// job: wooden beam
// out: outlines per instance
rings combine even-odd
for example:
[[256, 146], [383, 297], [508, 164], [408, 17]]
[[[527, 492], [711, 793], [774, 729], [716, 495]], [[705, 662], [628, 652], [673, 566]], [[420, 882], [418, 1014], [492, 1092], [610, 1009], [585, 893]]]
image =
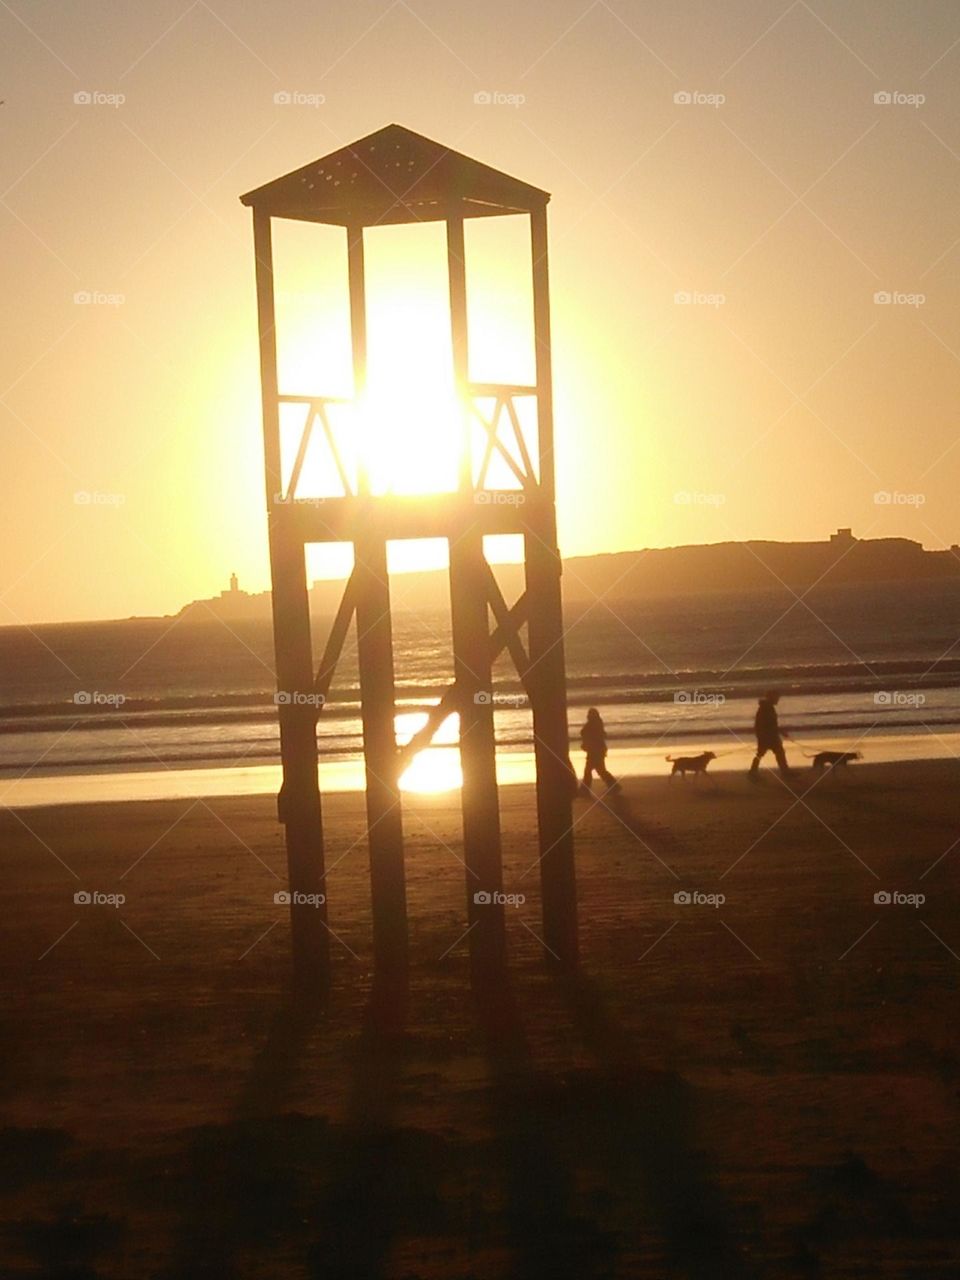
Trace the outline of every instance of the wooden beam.
[[526, 473], [525, 487], [537, 483], [537, 476], [531, 460], [513, 399], [509, 398], [506, 403], [508, 412], [521, 458], [523, 467]]
[[329, 984], [329, 954], [323, 837], [314, 709], [305, 695], [312, 692], [313, 680], [309, 609], [304, 548], [290, 522], [290, 510], [276, 501], [282, 495], [272, 253], [269, 216], [255, 211], [254, 225], [266, 490], [272, 585], [272, 605], [277, 689], [288, 696], [278, 704], [283, 782], [278, 804], [285, 829], [288, 864], [294, 982], [304, 997], [323, 996]]
[[459, 743], [462, 774], [462, 816], [472, 978], [476, 984], [501, 971], [505, 962], [505, 933], [502, 894], [502, 866], [498, 790], [496, 770], [490, 637], [482, 535], [469, 532], [450, 542], [451, 615], [457, 699], [460, 722]]
[[496, 437], [495, 428], [501, 408], [501, 399], [497, 398], [494, 408], [491, 423], [486, 420], [475, 402], [471, 401], [471, 408], [473, 413], [482, 424], [487, 434], [484, 451], [477, 475], [476, 482], [477, 489], [485, 488], [487, 474], [494, 450]]
[[447, 493], [432, 495], [380, 495], [373, 499], [358, 497], [326, 499], [320, 502], [304, 499], [286, 504], [303, 543], [354, 542], [361, 534], [373, 515], [387, 541], [395, 540], [456, 537], [461, 529], [481, 528], [484, 534], [522, 534], [534, 518], [532, 509], [539, 498], [536, 490], [524, 490], [524, 503], [516, 502], [518, 489], [501, 490], [487, 489], [483, 503], [476, 503], [474, 494]]
[[433, 737], [447, 718], [457, 710], [459, 695], [455, 682], [447, 688], [436, 705], [429, 711], [426, 722], [411, 738], [407, 743], [398, 748], [398, 776], [401, 776], [417, 754], [428, 746]]
[[[367, 322], [365, 292], [365, 269], [363, 227], [361, 223], [347, 227], [350, 313], [354, 384], [354, 402], [361, 410], [357, 422], [357, 429], [361, 434], [358, 444], [357, 490], [362, 496], [370, 493], [369, 465], [369, 442], [366, 436], [366, 419], [363, 409], [367, 378]], [[350, 493], [350, 486], [344, 480], [346, 491]]]
[[500, 453], [509, 468], [522, 486], [526, 485], [527, 478], [499, 436], [499, 422], [503, 406], [507, 401], [498, 398], [492, 420], [488, 422], [483, 416], [476, 404], [471, 401], [470, 407], [473, 413], [483, 425], [488, 435], [483, 461], [477, 481], [477, 487], [482, 489], [485, 479], [494, 448]]
[[271, 221], [269, 215], [255, 211], [253, 215], [260, 364], [266, 500], [268, 513], [272, 511], [283, 490], [280, 447], [276, 336]]
[[534, 396], [538, 393], [536, 386], [519, 384], [470, 382], [469, 387], [472, 396], [494, 398], [503, 396], [507, 397], [520, 396]]
[[312, 404], [308, 409], [306, 418], [286, 493], [287, 501], [293, 500], [296, 496], [296, 492], [311, 437], [313, 424], [318, 411]]
[[539, 469], [539, 482], [551, 503], [555, 502], [554, 440], [552, 369], [547, 220], [546, 206], [530, 214], [533, 291], [534, 331], [537, 402]]
[[347, 582], [330, 631], [314, 683], [314, 691], [324, 699], [327, 697], [341, 652], [355, 611], [358, 594], [358, 582], [355, 569]]
[[499, 628], [502, 633], [520, 679], [526, 685], [528, 675], [529, 661], [519, 636], [519, 627], [523, 625], [523, 619], [515, 623], [501, 591], [492, 569], [488, 562], [484, 559], [484, 566], [488, 600]]
[[[477, 518], [468, 519], [466, 527], [448, 532], [454, 669], [460, 725], [461, 794], [471, 970], [475, 985], [503, 969], [505, 962], [505, 934], [502, 902], [496, 899], [503, 886], [493, 710], [489, 695], [492, 682], [487, 596], [484, 575], [483, 526]], [[465, 254], [463, 211], [459, 205], [450, 208], [447, 220], [447, 251], [453, 368], [462, 421], [459, 496], [464, 506], [474, 495]]]
[[391, 618], [385, 542], [373, 526], [362, 541], [355, 542], [356, 610], [358, 661], [366, 779], [366, 802], [370, 865], [375, 967], [381, 976], [401, 978], [407, 964], [407, 927], [402, 818], [398, 781], [395, 724], [395, 693]]
[[323, 995], [329, 984], [329, 944], [321, 803], [319, 788], [315, 709], [308, 696], [312, 688], [312, 664], [309, 609], [303, 550], [283, 537], [274, 537], [271, 548], [275, 648], [278, 689], [287, 696], [278, 706], [283, 783], [278, 805], [287, 845], [294, 974], [297, 987], [305, 993]]
[[517, 630], [528, 617], [528, 596], [525, 590], [510, 608], [508, 612], [510, 622], [498, 625], [491, 637], [491, 663], [495, 660], [507, 645], [507, 638], [511, 630]]
[[578, 956], [577, 911], [572, 808], [577, 782], [570, 762], [561, 588], [561, 564], [556, 532], [546, 211], [531, 213], [531, 234], [536, 358], [540, 489], [548, 501], [536, 504], [525, 540], [526, 585], [529, 598], [528, 633], [530, 669], [535, 675], [530, 684], [533, 717], [544, 939], [548, 958], [569, 969], [576, 965]]
[[[445, 720], [458, 709], [459, 692], [455, 683], [447, 688], [436, 705], [430, 709], [426, 723], [398, 751], [398, 770], [400, 777], [416, 755], [428, 745]], [[492, 665], [507, 646], [507, 636], [526, 620], [526, 595], [525, 591], [508, 611], [509, 620], [497, 627], [490, 639], [490, 661]]]
[[[363, 728], [375, 967], [380, 978], [405, 980], [408, 957], [408, 946], [402, 816], [398, 783], [395, 720], [395, 682], [386, 541], [383, 529], [367, 513], [354, 541], [355, 565], [353, 573], [362, 724]], [[367, 326], [362, 225], [347, 228], [352, 351], [355, 397], [363, 405], [367, 381]], [[369, 440], [359, 441], [358, 490], [362, 501], [370, 494]]]
[[461, 448], [459, 464], [459, 487], [462, 493], [473, 489], [472, 460], [472, 437], [469, 408], [467, 298], [464, 227], [463, 210], [458, 206], [450, 210], [446, 221], [448, 277], [453, 366], [456, 391], [461, 411]]

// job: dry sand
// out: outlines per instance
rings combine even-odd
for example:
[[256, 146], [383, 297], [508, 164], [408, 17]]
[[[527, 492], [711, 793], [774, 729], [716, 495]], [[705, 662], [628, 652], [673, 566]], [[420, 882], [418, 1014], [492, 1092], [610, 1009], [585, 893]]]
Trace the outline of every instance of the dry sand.
[[[578, 802], [577, 828], [583, 974], [565, 984], [542, 963], [532, 792], [525, 786], [502, 791], [506, 888], [528, 898], [509, 912], [510, 982], [479, 1003], [469, 990], [457, 812], [452, 798], [406, 798], [412, 973], [402, 1032], [371, 1018], [370, 918], [362, 797], [339, 794], [327, 802], [329, 923], [336, 933], [332, 1001], [320, 1017], [289, 1004], [287, 915], [272, 900], [284, 877], [284, 849], [271, 800], [242, 797], [0, 812], [4, 870], [3, 988], [5, 1071], [0, 1172], [5, 1198], [2, 1275], [75, 1277], [420, 1277], [957, 1276], [958, 1080], [957, 763], [858, 766], [794, 796], [769, 772], [759, 788], [732, 774], [702, 785], [628, 780], [622, 809]], [[75, 890], [125, 894], [123, 906], [73, 904]], [[678, 890], [726, 895], [722, 906], [674, 903]], [[879, 890], [926, 896], [923, 905], [874, 903]]]

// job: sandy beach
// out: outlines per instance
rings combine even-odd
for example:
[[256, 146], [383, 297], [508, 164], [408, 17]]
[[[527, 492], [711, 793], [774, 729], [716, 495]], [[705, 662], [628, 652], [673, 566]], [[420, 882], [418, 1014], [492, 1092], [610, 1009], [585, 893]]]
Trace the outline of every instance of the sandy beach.
[[[408, 999], [373, 1000], [363, 797], [346, 792], [326, 799], [328, 890], [335, 970], [329, 1007], [317, 1013], [288, 1001], [288, 918], [273, 896], [286, 882], [282, 836], [270, 797], [224, 797], [0, 811], [5, 880], [2, 978], [8, 1067], [2, 1141], [6, 1275], [191, 1277], [828, 1276], [955, 1276], [958, 974], [956, 762], [857, 765], [845, 776], [802, 774], [791, 792], [769, 771], [758, 788], [731, 772], [701, 785], [628, 778], [622, 802], [577, 802], [582, 975], [564, 983], [543, 962], [532, 791], [521, 785], [501, 789], [507, 891], [526, 897], [507, 913], [511, 972], [501, 988], [478, 999], [470, 992], [457, 796], [406, 797], [407, 864], [412, 955]], [[76, 892], [105, 897], [75, 904]]]

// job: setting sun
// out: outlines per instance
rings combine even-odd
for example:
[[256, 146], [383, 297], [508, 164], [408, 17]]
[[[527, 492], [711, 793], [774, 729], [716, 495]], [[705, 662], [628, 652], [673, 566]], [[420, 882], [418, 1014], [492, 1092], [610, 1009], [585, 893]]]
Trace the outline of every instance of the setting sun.
[[[441, 223], [410, 226], [368, 228], [364, 236], [367, 336], [366, 388], [356, 398], [350, 352], [350, 319], [343, 238], [326, 228], [285, 227], [277, 235], [278, 365], [282, 392], [288, 396], [332, 398], [325, 410], [343, 467], [340, 473], [324, 430], [313, 430], [297, 485], [297, 498], [340, 496], [346, 479], [354, 486], [361, 462], [366, 464], [373, 494], [424, 494], [454, 491], [457, 485], [465, 411], [454, 384], [445, 239]], [[530, 384], [534, 377], [528, 243], [522, 226], [470, 226], [467, 242], [470, 377]], [[289, 481], [307, 410], [304, 402], [281, 406], [285, 483]], [[399, 550], [398, 567], [423, 567], [423, 553], [412, 548]], [[474, 468], [483, 454], [482, 427], [473, 419], [471, 452]], [[510, 487], [514, 482], [495, 456], [489, 482]], [[480, 402], [478, 410], [489, 415], [490, 405]]]

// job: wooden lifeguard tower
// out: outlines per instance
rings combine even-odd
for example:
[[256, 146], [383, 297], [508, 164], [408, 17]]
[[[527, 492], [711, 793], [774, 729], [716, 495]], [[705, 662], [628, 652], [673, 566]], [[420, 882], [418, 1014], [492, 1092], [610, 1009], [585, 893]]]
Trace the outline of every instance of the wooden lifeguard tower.
[[[305, 988], [325, 986], [330, 962], [326, 907], [311, 906], [310, 896], [325, 894], [323, 827], [318, 773], [317, 718], [351, 622], [356, 617], [365, 765], [375, 965], [380, 974], [400, 974], [407, 965], [407, 931], [400, 774], [451, 713], [459, 713], [464, 858], [473, 974], [494, 972], [505, 960], [500, 831], [491, 668], [496, 656], [508, 650], [530, 701], [534, 731], [543, 929], [547, 957], [566, 967], [577, 963], [577, 922], [572, 820], [575, 780], [569, 758], [563, 631], [555, 511], [546, 193], [394, 123], [240, 197], [253, 209], [266, 481], [283, 783], [279, 815], [286, 828], [295, 977]], [[367, 377], [367, 327], [363, 229], [386, 224], [445, 222], [452, 350], [458, 409], [449, 429], [459, 435], [459, 484], [454, 492], [411, 497], [373, 493], [362, 447], [352, 474], [330, 423], [330, 396], [283, 394], [278, 384], [271, 226], [274, 218], [343, 226], [347, 257], [355, 396], [362, 397]], [[530, 220], [536, 385], [477, 384], [469, 381], [464, 219], [525, 214]], [[387, 548], [389, 539], [448, 539], [454, 681], [413, 740], [398, 748]], [[314, 662], [305, 560], [307, 543], [352, 542], [355, 564], [317, 669]], [[484, 535], [517, 533], [524, 538], [525, 591], [508, 607], [484, 554]], [[311, 435], [318, 427], [336, 465], [341, 491], [319, 503], [298, 500], [297, 489]], [[280, 409], [300, 405], [304, 421], [295, 457], [281, 458]], [[490, 489], [486, 479], [494, 455], [506, 464], [515, 489]], [[535, 428], [526, 439], [517, 404], [526, 397], [535, 405]]]

